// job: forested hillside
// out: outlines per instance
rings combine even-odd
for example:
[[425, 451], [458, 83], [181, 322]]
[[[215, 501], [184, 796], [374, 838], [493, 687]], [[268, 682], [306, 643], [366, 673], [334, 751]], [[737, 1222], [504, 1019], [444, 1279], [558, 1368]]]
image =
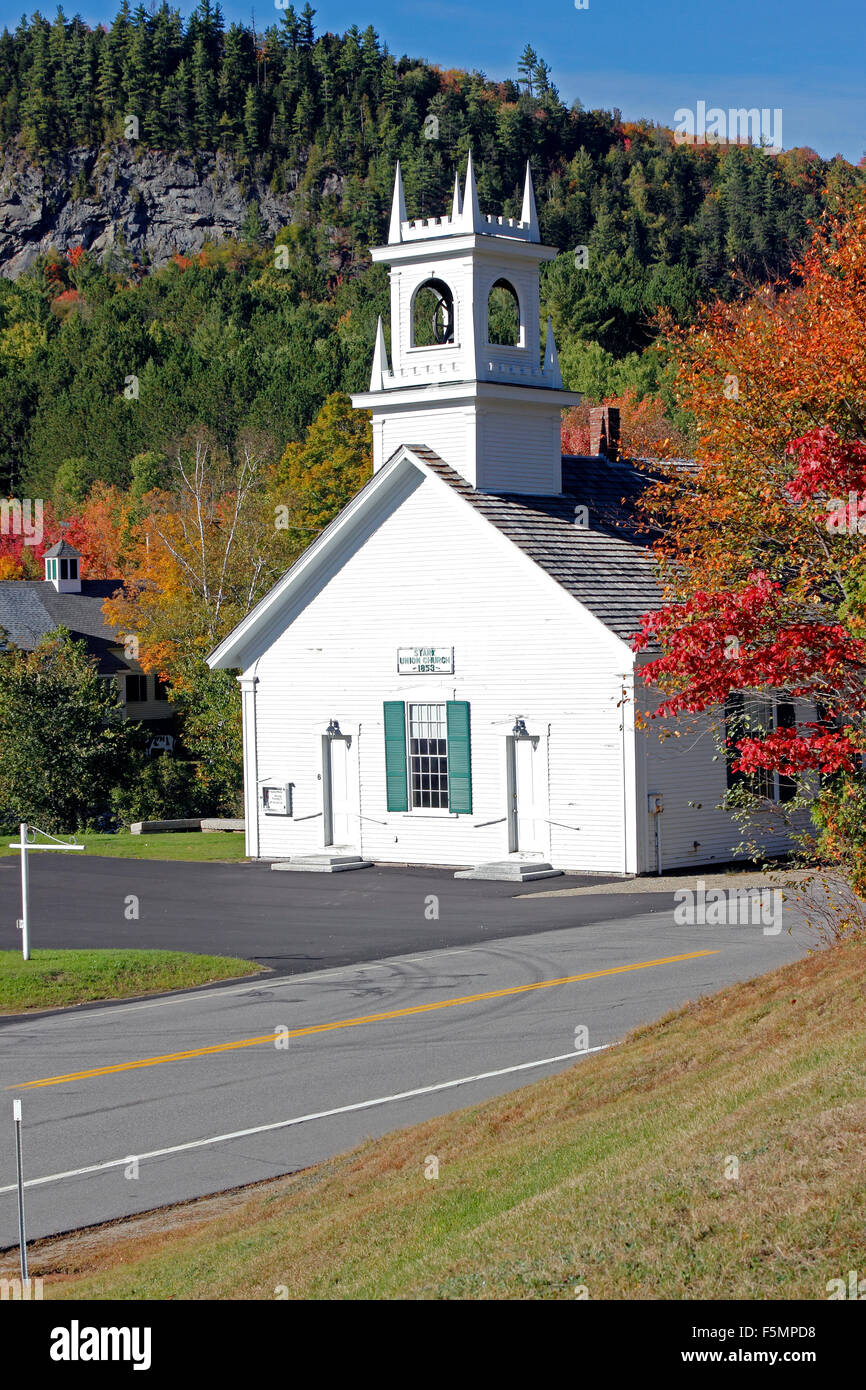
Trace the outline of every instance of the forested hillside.
[[[83, 575], [123, 582], [105, 614], [117, 631], [136, 633], [142, 666], [168, 681], [186, 763], [163, 758], [126, 768], [114, 810], [128, 819], [236, 809], [240, 785], [239, 691], [231, 672], [210, 672], [203, 659], [364, 481], [370, 470], [370, 420], [351, 409], [346, 393], [368, 383], [377, 314], [388, 315], [387, 274], [369, 261], [368, 247], [384, 238], [396, 160], [402, 161], [410, 217], [442, 213], [472, 149], [484, 211], [517, 215], [526, 160], [533, 170], [543, 239], [562, 252], [544, 271], [541, 312], [553, 315], [565, 383], [595, 401], [614, 398], [623, 406], [624, 444], [635, 456], [691, 453], [690, 416], [676, 416], [669, 378], [679, 353], [677, 332], [696, 322], [702, 300], [736, 301], [787, 276], [826, 210], [845, 206], [863, 171], [802, 149], [772, 157], [757, 148], [678, 145], [668, 129], [562, 103], [545, 62], [527, 46], [503, 83], [390, 54], [371, 28], [316, 34], [314, 11], [286, 9], [263, 33], [224, 20], [208, 0], [185, 23], [173, 9], [122, 8], [109, 28], [36, 14], [0, 39], [0, 494], [44, 503], [44, 534], [35, 546], [7, 527], [0, 536], [0, 580], [39, 577], [43, 550], [64, 534], [82, 554]], [[74, 677], [76, 656], [54, 642], [28, 660], [0, 653], [15, 680], [37, 682], [61, 659]], [[0, 781], [0, 823], [48, 815]], [[565, 417], [564, 448], [586, 449], [586, 404]], [[74, 818], [86, 823], [95, 810], [82, 786]]]
[[[410, 216], [439, 212], [447, 203], [454, 172], [474, 150], [482, 207], [516, 214], [525, 160], [534, 170], [543, 237], [564, 252], [547, 271], [544, 308], [554, 316], [568, 382], [596, 394], [628, 384], [652, 390], [657, 376], [633, 357], [624, 375], [615, 365], [652, 342], [659, 308], [688, 323], [702, 298], [735, 295], [747, 285], [777, 278], [805, 244], [811, 223], [861, 175], [841, 159], [826, 163], [807, 150], [772, 157], [757, 149], [677, 146], [670, 131], [562, 103], [544, 62], [528, 46], [505, 83], [389, 54], [371, 27], [316, 35], [313, 9], [287, 9], [262, 33], [224, 21], [210, 0], [204, 0], [186, 24], [165, 2], [153, 14], [124, 2], [110, 29], [36, 15], [0, 37], [0, 126], [5, 144], [5, 197], [36, 170], [42, 180], [39, 254], [27, 273], [0, 284], [0, 489], [50, 493], [58, 472], [128, 485], [135, 455], [164, 448], [191, 424], [205, 424], [227, 445], [245, 425], [270, 430], [279, 449], [302, 434], [329, 393], [362, 385], [377, 313], [386, 307], [384, 277], [368, 265], [367, 246], [382, 238], [397, 157], [403, 162]], [[193, 181], [218, 183], [245, 208], [231, 245], [176, 258], [155, 272], [136, 169], [186, 160]], [[111, 159], [125, 161], [118, 215], [106, 229], [105, 196], [95, 189]], [[84, 213], [51, 238], [50, 209], [65, 198]], [[574, 264], [577, 246], [587, 246], [587, 268]], [[273, 240], [288, 248], [276, 270]]]

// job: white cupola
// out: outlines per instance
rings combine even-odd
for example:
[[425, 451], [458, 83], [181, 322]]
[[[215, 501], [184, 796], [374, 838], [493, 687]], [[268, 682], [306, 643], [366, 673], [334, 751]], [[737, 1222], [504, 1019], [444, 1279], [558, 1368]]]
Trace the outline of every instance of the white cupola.
[[561, 493], [560, 411], [580, 401], [580, 395], [564, 391], [550, 319], [541, 350], [539, 267], [556, 256], [556, 250], [541, 245], [532, 179], [527, 165], [521, 218], [511, 219], [481, 214], [470, 154], [463, 193], [456, 178], [450, 214], [416, 221], [407, 220], [401, 173], [397, 164], [388, 245], [371, 249], [372, 259], [391, 265], [391, 362], [389, 366], [381, 319], [377, 328], [370, 391], [352, 396], [355, 407], [372, 409], [375, 472], [401, 444], [425, 444], [480, 491], [548, 494]]
[[58, 593], [81, 593], [80, 554], [67, 541], [61, 540], [43, 553], [45, 581], [51, 583]]

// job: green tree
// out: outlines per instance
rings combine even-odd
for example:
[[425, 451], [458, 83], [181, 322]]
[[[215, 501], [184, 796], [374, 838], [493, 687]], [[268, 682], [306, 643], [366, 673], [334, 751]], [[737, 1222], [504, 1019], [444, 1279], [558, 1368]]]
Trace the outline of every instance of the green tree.
[[9, 649], [0, 653], [0, 819], [8, 828], [22, 820], [51, 832], [72, 832], [89, 824], [106, 808], [111, 788], [122, 782], [129, 758], [141, 741], [140, 728], [124, 721], [114, 684], [100, 676], [84, 642], [73, 641], [67, 629], [59, 628], [47, 635], [32, 653]]
[[524, 49], [518, 61], [518, 78], [525, 86], [527, 92], [530, 96], [534, 94], [534, 85], [539, 61], [538, 56], [529, 43]]
[[274, 494], [288, 509], [288, 529], [304, 546], [313, 540], [318, 532], [332, 520], [370, 475], [372, 464], [372, 433], [368, 413], [354, 410], [348, 397], [335, 392], [329, 397], [308, 429], [305, 440], [288, 446], [279, 465]]
[[183, 679], [179, 688], [170, 687], [170, 696], [177, 708], [185, 747], [194, 761], [196, 773], [195, 792], [203, 809], [189, 814], [243, 815], [243, 761], [241, 709], [241, 695], [235, 672], [221, 670], [211, 671], [201, 658], [184, 660]]

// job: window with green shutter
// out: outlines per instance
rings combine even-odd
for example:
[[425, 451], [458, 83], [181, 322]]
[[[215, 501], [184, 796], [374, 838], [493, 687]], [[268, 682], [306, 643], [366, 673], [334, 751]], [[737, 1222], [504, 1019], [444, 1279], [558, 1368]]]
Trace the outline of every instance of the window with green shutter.
[[427, 810], [447, 810], [455, 814], [472, 814], [470, 723], [469, 703], [464, 701], [404, 704], [400, 701], [385, 701], [384, 708], [386, 778], [386, 802], [388, 811]]
[[405, 707], [403, 701], [385, 701], [384, 706], [385, 753], [386, 773], [386, 802], [388, 811], [408, 811], [407, 753], [406, 746]]
[[446, 707], [449, 811], [459, 813], [472, 813], [471, 759], [469, 703], [465, 701], [448, 701]]

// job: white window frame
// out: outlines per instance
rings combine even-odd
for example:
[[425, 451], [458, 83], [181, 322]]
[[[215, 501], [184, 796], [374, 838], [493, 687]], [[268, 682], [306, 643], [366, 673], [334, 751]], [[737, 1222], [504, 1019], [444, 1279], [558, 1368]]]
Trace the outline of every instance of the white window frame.
[[[405, 710], [407, 774], [409, 809], [405, 814], [414, 817], [448, 817], [452, 815], [448, 802], [448, 748], [447, 725], [447, 699], [429, 698], [420, 693], [415, 699], [405, 699]], [[445, 744], [445, 790], [446, 802], [445, 806], [426, 806], [414, 804], [413, 770], [413, 758], [432, 757], [442, 757], [438, 755], [412, 754], [412, 711], [416, 708], [442, 708], [442, 718], [443, 740]]]

